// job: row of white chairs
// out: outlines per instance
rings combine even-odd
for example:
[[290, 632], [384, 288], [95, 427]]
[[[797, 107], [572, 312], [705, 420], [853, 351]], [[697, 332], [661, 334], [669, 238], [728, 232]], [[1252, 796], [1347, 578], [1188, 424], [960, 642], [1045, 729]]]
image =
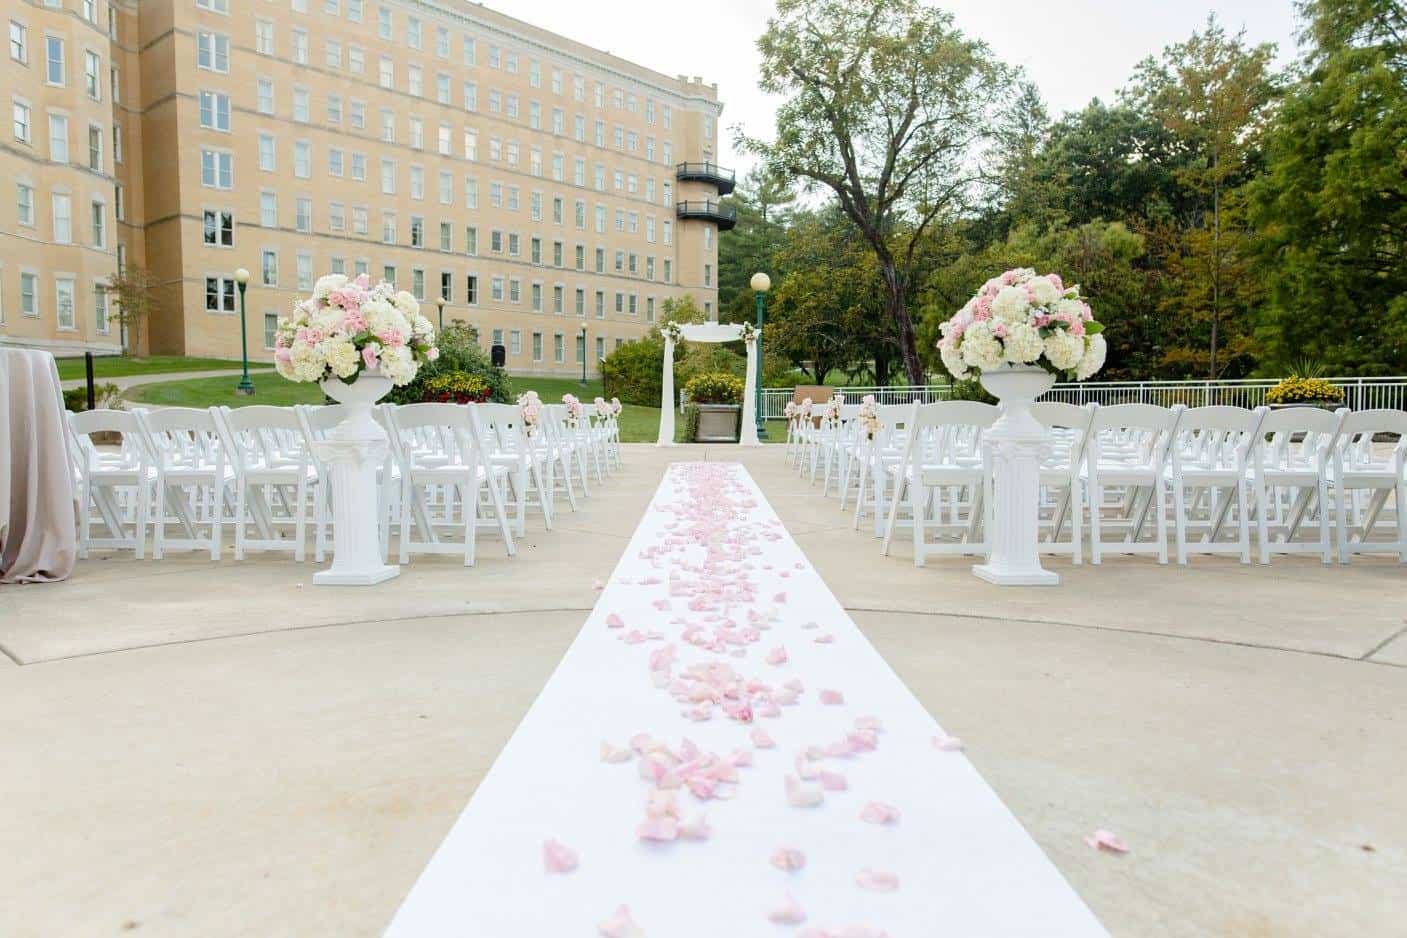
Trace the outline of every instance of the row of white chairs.
[[[219, 560], [227, 530], [233, 534], [234, 558], [241, 561], [249, 550], [282, 550], [303, 562], [311, 525], [315, 561], [322, 562], [332, 543], [332, 478], [317, 446], [347, 414], [342, 405], [282, 407], [256, 405], [243, 408], [99, 410], [67, 414], [80, 558], [94, 549], [124, 549], [143, 559], [150, 532], [152, 558], [161, 559], [168, 550], [200, 550]], [[573, 421], [565, 405], [545, 405], [535, 426], [526, 426], [518, 405], [427, 403], [379, 406], [373, 410], [389, 441], [378, 473], [378, 516], [382, 553], [391, 560], [391, 533], [398, 533], [397, 558], [406, 564], [414, 553], [462, 553], [466, 566], [474, 563], [478, 531], [496, 532], [510, 557], [516, 553], [515, 539], [525, 536], [528, 512], [536, 512], [550, 531], [559, 497], [574, 511], [579, 500], [623, 464], [617, 418], [590, 414]]]
[[[1161, 407], [1139, 404], [1105, 406], [1042, 402], [1034, 405], [1035, 416], [1051, 430], [1051, 445], [1041, 465], [1040, 551], [1083, 559], [1086, 537], [1092, 562], [1100, 563], [1105, 553], [1151, 553], [1166, 564], [1171, 540], [1179, 564], [1195, 553], [1229, 553], [1250, 564], [1253, 534], [1261, 564], [1277, 553], [1318, 553], [1324, 563], [1347, 563], [1352, 554], [1394, 553], [1407, 564], [1407, 410], [1326, 411], [1316, 408]], [[975, 401], [878, 406], [880, 428], [872, 440], [855, 404], [842, 406], [838, 421], [793, 418], [788, 425], [787, 458], [828, 496], [833, 488], [843, 510], [853, 495], [855, 528], [868, 514], [887, 554], [897, 528], [910, 528], [918, 566], [931, 554], [987, 555], [992, 503], [992, 467], [981, 438], [999, 416], [998, 407]]]

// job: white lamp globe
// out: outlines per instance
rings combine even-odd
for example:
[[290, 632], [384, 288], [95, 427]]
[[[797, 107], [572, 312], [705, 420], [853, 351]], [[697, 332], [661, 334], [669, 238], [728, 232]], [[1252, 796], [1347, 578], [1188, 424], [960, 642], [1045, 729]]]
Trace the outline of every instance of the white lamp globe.
[[753, 291], [758, 292], [767, 292], [771, 286], [771, 281], [769, 276], [764, 272], [757, 272], [750, 278], [750, 286]]

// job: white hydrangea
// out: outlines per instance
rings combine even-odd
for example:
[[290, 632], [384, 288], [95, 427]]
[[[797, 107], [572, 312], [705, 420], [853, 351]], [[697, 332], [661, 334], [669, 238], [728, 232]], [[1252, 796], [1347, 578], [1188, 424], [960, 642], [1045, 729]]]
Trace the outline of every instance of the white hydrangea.
[[327, 339], [323, 344], [323, 350], [327, 365], [337, 377], [344, 378], [350, 377], [357, 372], [361, 363], [360, 354], [352, 342], [344, 338]]
[[1044, 343], [1039, 331], [1035, 326], [1023, 322], [1009, 326], [1005, 341], [1005, 361], [1017, 364], [1032, 363], [1039, 359], [1044, 349]]
[[1081, 360], [1085, 352], [1085, 343], [1083, 337], [1077, 336], [1063, 329], [1058, 329], [1045, 340], [1044, 347], [1045, 356], [1054, 367], [1063, 371], [1073, 369]]
[[385, 300], [374, 300], [361, 307], [361, 312], [373, 333], [381, 333], [388, 330], [394, 329], [409, 337], [411, 333], [410, 324], [400, 310]]
[[290, 351], [290, 362], [295, 381], [316, 381], [322, 379], [326, 365], [321, 345], [314, 345], [304, 342], [295, 342]]
[[1107, 353], [1107, 342], [1102, 334], [1093, 334], [1085, 337], [1086, 345], [1085, 351], [1076, 369], [1076, 380], [1085, 380], [1099, 371], [1104, 365]]
[[392, 301], [397, 309], [403, 313], [407, 318], [419, 313], [419, 304], [415, 298], [411, 293], [402, 290], [395, 293]]
[[1001, 289], [992, 302], [992, 312], [995, 317], [1009, 323], [1024, 322], [1028, 317], [1029, 301], [1026, 289], [1016, 286], [1008, 286]]
[[401, 386], [406, 384], [413, 380], [418, 369], [410, 348], [405, 346], [394, 348], [382, 348], [379, 362], [379, 369], [381, 374], [391, 380], [394, 385]]
[[1049, 306], [1061, 298], [1061, 291], [1046, 277], [1038, 277], [1031, 278], [1026, 286], [1036, 305], [1043, 306]]
[[971, 375], [964, 360], [961, 349], [952, 345], [945, 344], [939, 346], [940, 356], [945, 367], [955, 380], [965, 380]]
[[1080, 301], [1073, 299], [1062, 299], [1054, 305], [1052, 312], [1064, 314], [1077, 321], [1083, 318], [1083, 313], [1084, 305]]
[[332, 292], [342, 288], [348, 283], [348, 279], [345, 275], [333, 273], [322, 277], [316, 281], [312, 294], [312, 301], [317, 304], [325, 303]]
[[1004, 354], [1001, 342], [993, 334], [989, 325], [984, 321], [972, 324], [964, 334], [961, 345], [961, 349], [964, 362], [971, 367], [984, 371], [999, 368], [1004, 362]]
[[419, 338], [428, 338], [432, 336], [434, 331], [433, 324], [424, 316], [418, 313], [409, 316], [414, 335]]

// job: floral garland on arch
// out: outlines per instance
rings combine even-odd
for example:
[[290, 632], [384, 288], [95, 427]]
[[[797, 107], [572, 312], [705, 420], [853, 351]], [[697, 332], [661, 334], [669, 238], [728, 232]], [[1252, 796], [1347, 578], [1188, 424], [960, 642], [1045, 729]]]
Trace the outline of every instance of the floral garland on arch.
[[669, 321], [662, 326], [660, 331], [668, 340], [676, 344], [682, 340], [682, 330], [680, 324], [675, 321]]
[[749, 321], [744, 321], [741, 325], [741, 333], [740, 338], [746, 343], [750, 343], [756, 340], [758, 331], [754, 324]]
[[1033, 269], [1017, 267], [987, 281], [969, 303], [940, 326], [942, 337], [937, 344], [944, 366], [958, 380], [1008, 365], [1035, 364], [1068, 380], [1086, 380], [1102, 368], [1108, 349], [1101, 324], [1094, 320], [1090, 306], [1082, 299], [1078, 284], [1066, 287], [1058, 274], [1037, 275]]
[[276, 331], [274, 358], [277, 373], [289, 381], [314, 382], [334, 377], [350, 382], [363, 371], [376, 370], [398, 387], [413, 381], [421, 365], [438, 359], [433, 326], [420, 312], [415, 297], [382, 281], [372, 288], [365, 273], [352, 280], [341, 274], [331, 274], [318, 279], [309, 298], [296, 303], [291, 317], [280, 317]]

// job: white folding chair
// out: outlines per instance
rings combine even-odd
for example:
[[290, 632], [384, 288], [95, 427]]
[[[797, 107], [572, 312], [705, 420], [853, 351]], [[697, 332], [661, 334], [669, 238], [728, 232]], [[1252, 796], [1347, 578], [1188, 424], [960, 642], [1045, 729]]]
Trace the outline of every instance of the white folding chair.
[[[1083, 492], [1081, 473], [1087, 439], [1097, 405], [1093, 404], [1082, 406], [1061, 402], [1042, 401], [1033, 404], [1032, 415], [1052, 433], [1051, 453], [1041, 460], [1039, 480], [1041, 488], [1038, 502], [1040, 539], [1039, 550], [1043, 553], [1070, 555], [1074, 564], [1083, 563], [1082, 531], [1083, 527]], [[1063, 540], [1062, 535], [1067, 519], [1070, 524], [1070, 540]]]
[[525, 537], [527, 509], [535, 504], [542, 513], [545, 528], [552, 531], [553, 505], [552, 493], [554, 463], [548, 456], [545, 448], [532, 446], [525, 432], [520, 409], [516, 404], [484, 403], [469, 406], [485, 438], [491, 442], [487, 460], [493, 465], [505, 468], [514, 511], [517, 537]]
[[[314, 466], [299, 415], [294, 408], [258, 405], [235, 409], [224, 407], [215, 410], [229, 454], [234, 476], [235, 560], [243, 560], [247, 549], [292, 551], [296, 562], [304, 561], [310, 489], [319, 489], [319, 470]], [[292, 537], [285, 536], [289, 526], [293, 528]], [[248, 535], [251, 524], [257, 536]]]
[[[1333, 563], [1336, 551], [1331, 544], [1331, 518], [1330, 491], [1334, 456], [1341, 427], [1349, 411], [1342, 408], [1332, 413], [1315, 407], [1292, 407], [1267, 411], [1255, 436], [1256, 445], [1251, 458], [1256, 500], [1257, 538], [1261, 563], [1268, 564], [1273, 553], [1319, 552], [1324, 565]], [[1317, 517], [1318, 538], [1313, 541], [1296, 539], [1308, 519]]]
[[[78, 556], [86, 559], [90, 549], [132, 549], [136, 559], [144, 559], [146, 526], [150, 512], [152, 454], [135, 414], [116, 410], [98, 409], [79, 413], [66, 413], [73, 464], [77, 471]], [[93, 441], [93, 434], [121, 433], [121, 446], [117, 449], [101, 448]], [[100, 538], [91, 536], [95, 511], [109, 536]]]
[[[1253, 489], [1252, 452], [1266, 410], [1216, 405], [1184, 409], [1176, 428], [1167, 467], [1173, 498], [1178, 564], [1187, 564], [1189, 553], [1236, 553], [1243, 564], [1251, 563], [1249, 493]], [[1236, 540], [1222, 542], [1219, 537], [1234, 509]]]
[[[1165, 472], [1169, 448], [1183, 408], [1180, 404], [1170, 409], [1144, 404], [1123, 404], [1100, 407], [1092, 418], [1086, 444], [1082, 475], [1088, 513], [1092, 563], [1101, 564], [1103, 552], [1126, 553], [1157, 553], [1159, 563], [1167, 563], [1167, 477]], [[1111, 518], [1105, 517], [1105, 494], [1108, 487], [1122, 490], [1123, 495]], [[1151, 542], [1141, 540], [1150, 509], [1154, 513], [1155, 539]], [[1123, 540], [1106, 544], [1104, 531], [1110, 524], [1123, 531]]]
[[[1407, 410], [1374, 409], [1347, 413], [1341, 426], [1334, 469], [1334, 481], [1340, 563], [1347, 563], [1350, 553], [1396, 553], [1402, 563], [1407, 563]], [[1384, 519], [1384, 510], [1390, 497], [1394, 500], [1396, 537], [1388, 542], [1371, 540], [1378, 523]], [[1378, 434], [1395, 434], [1398, 439], [1390, 452], [1379, 452], [1375, 445]], [[1371, 493], [1365, 506], [1355, 505], [1352, 526], [1348, 516], [1350, 498], [1360, 492]]]
[[[166, 549], [208, 551], [212, 561], [220, 558], [224, 508], [233, 474], [214, 415], [207, 409], [170, 407], [157, 410], [135, 410], [138, 426], [153, 454], [151, 521], [153, 528], [153, 559], [161, 560]], [[186, 537], [167, 537], [167, 526], [172, 523], [179, 525]], [[197, 530], [203, 524], [208, 532], [201, 537]]]
[[[1000, 411], [995, 406], [973, 401], [950, 401], [924, 405], [914, 404], [903, 458], [891, 468], [894, 479], [891, 504], [881, 552], [887, 556], [906, 493], [913, 539], [915, 566], [922, 566], [928, 554], [984, 555], [988, 553], [990, 471], [980, 447], [981, 433], [995, 422]], [[929, 532], [949, 540], [930, 543]]]
[[[876, 538], [883, 537], [886, 512], [886, 501], [888, 486], [893, 474], [890, 469], [902, 460], [908, 436], [908, 422], [915, 412], [912, 404], [878, 405], [877, 415], [881, 425], [875, 440], [870, 441], [863, 458], [859, 460], [859, 475], [853, 527], [857, 531], [868, 506], [873, 518], [873, 533]], [[866, 498], [867, 490], [869, 494], [868, 504]]]

